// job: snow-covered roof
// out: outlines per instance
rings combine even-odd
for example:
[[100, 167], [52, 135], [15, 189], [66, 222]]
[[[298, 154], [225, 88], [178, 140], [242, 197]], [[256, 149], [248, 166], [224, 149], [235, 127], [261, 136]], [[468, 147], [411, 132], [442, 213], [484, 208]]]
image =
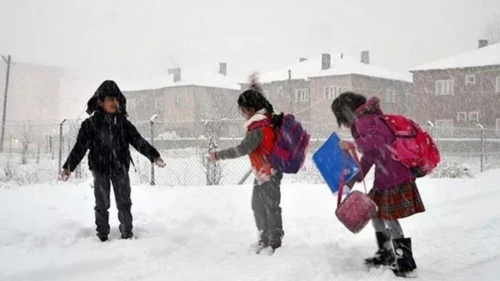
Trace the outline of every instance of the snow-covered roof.
[[199, 86], [238, 90], [242, 89], [238, 83], [237, 79], [221, 74], [217, 71], [202, 69], [198, 69], [194, 70], [190, 69], [181, 69], [181, 81], [174, 82], [174, 74], [167, 74], [151, 78], [141, 81], [129, 83], [121, 80], [120, 87], [123, 91], [133, 91], [148, 90], [182, 86]]
[[470, 67], [479, 67], [495, 65], [500, 65], [500, 43], [495, 44], [464, 53], [423, 65], [414, 68], [409, 71], [413, 71], [436, 70], [445, 69], [465, 68]]
[[321, 69], [322, 63], [322, 57], [321, 55], [314, 57], [302, 62], [298, 62], [283, 68], [273, 71], [261, 74], [260, 78], [263, 83], [266, 83], [276, 81], [283, 81], [288, 79], [288, 70], [291, 70], [291, 79], [308, 79], [314, 77], [319, 77], [354, 74], [408, 82], [412, 82], [412, 77], [411, 73], [400, 73], [385, 69], [376, 65], [363, 63], [358, 60], [341, 53], [336, 52], [331, 54], [331, 65], [329, 69], [323, 70]]

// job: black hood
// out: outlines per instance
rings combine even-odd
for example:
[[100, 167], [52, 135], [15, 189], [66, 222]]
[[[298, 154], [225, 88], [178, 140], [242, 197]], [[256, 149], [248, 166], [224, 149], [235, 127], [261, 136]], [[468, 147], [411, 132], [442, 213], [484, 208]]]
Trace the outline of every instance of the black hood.
[[99, 109], [98, 100], [99, 99], [103, 100], [106, 96], [118, 98], [119, 102], [119, 113], [123, 113], [126, 117], [128, 115], [126, 111], [126, 99], [116, 83], [111, 80], [106, 80], [100, 85], [94, 94], [89, 100], [87, 104], [87, 108], [86, 113], [90, 115], [95, 111]]

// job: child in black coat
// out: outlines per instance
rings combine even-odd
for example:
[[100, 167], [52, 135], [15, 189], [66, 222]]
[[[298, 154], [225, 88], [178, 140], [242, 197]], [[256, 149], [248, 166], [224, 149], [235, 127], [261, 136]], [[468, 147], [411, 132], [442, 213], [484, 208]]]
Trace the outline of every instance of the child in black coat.
[[95, 210], [95, 219], [97, 235], [102, 242], [107, 241], [110, 230], [109, 222], [110, 192], [111, 182], [114, 190], [120, 225], [121, 239], [127, 239], [132, 238], [133, 234], [132, 230], [131, 199], [130, 195], [131, 191], [130, 182], [128, 174], [131, 160], [129, 145], [130, 144], [151, 161], [161, 167], [166, 166], [158, 151], [143, 138], [132, 123], [128, 120], [125, 108], [126, 100], [122, 93], [114, 81], [107, 80], [102, 83], [88, 103], [87, 113], [92, 115], [82, 123], [74, 146], [64, 165], [61, 174], [61, 179], [65, 182], [81, 161], [89, 149], [89, 169], [93, 172], [94, 182]]

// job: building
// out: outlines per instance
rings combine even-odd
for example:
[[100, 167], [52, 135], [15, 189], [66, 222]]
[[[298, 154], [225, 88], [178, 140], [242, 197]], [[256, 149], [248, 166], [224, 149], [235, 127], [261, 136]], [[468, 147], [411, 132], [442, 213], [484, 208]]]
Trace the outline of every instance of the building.
[[442, 131], [446, 134], [452, 134], [452, 127], [477, 127], [478, 123], [486, 127], [500, 129], [500, 44], [488, 45], [487, 40], [479, 40], [478, 49], [466, 52], [434, 62], [429, 63], [412, 69], [414, 85], [412, 99], [413, 114], [419, 123], [432, 122], [437, 127], [451, 129]]
[[[59, 108], [60, 86], [61, 80], [64, 74], [63, 70], [57, 67], [24, 63], [14, 61], [11, 63], [7, 105], [6, 120], [15, 122], [20, 121], [59, 121]], [[1, 104], [0, 111], [3, 111], [3, 92], [5, 85], [5, 74], [0, 80], [2, 92], [0, 100]], [[3, 66], [1, 70], [7, 70]]]
[[292, 112], [305, 122], [310, 122], [314, 124], [322, 124], [317, 129], [309, 128], [309, 130], [323, 133], [325, 126], [331, 124], [336, 127], [334, 118], [330, 108], [332, 100], [336, 98], [341, 92], [352, 91], [364, 94], [368, 96], [379, 96], [382, 101], [382, 107], [388, 113], [409, 113], [409, 97], [411, 93], [412, 83], [411, 74], [402, 74], [388, 70], [370, 63], [369, 51], [363, 51], [359, 60], [342, 53], [326, 53], [309, 59], [301, 58], [295, 63], [281, 69], [262, 74], [261, 79], [265, 92], [277, 111]]
[[241, 135], [241, 121], [235, 122], [233, 120], [241, 118], [237, 108], [237, 98], [240, 92], [240, 85], [234, 80], [227, 76], [227, 63], [220, 63], [218, 71], [190, 70], [184, 70], [180, 68], [170, 69], [168, 74], [130, 85], [122, 84], [121, 88], [127, 99], [127, 110], [130, 116], [131, 120], [138, 121], [150, 120], [153, 115], [157, 115], [160, 122], [168, 125], [168, 131], [174, 131], [176, 135], [184, 137], [195, 137], [206, 134], [205, 127], [211, 122], [217, 120], [226, 120], [227, 124], [221, 125], [222, 134], [228, 136]]

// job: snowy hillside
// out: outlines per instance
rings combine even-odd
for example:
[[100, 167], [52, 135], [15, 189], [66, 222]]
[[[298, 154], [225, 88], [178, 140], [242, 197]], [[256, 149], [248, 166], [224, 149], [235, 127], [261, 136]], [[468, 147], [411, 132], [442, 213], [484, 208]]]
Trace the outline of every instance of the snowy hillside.
[[[112, 226], [111, 241], [103, 244], [94, 236], [93, 207], [93, 191], [88, 185], [60, 184], [52, 186], [36, 186], [0, 188], [0, 280], [16, 281], [21, 280], [138, 280], [143, 281], [168, 280], [401, 280], [387, 270], [375, 269], [368, 271], [362, 263], [362, 258], [375, 252], [374, 234], [370, 225], [360, 234], [352, 235], [334, 217], [336, 199], [324, 185], [284, 185], [281, 190], [285, 232], [284, 245], [272, 256], [256, 255], [249, 252], [249, 245], [257, 239], [250, 206], [251, 186], [197, 187], [162, 187], [134, 186], [132, 196], [137, 240], [123, 241], [118, 239], [116, 211], [113, 203], [110, 216]], [[419, 182], [427, 212], [402, 221], [406, 234], [413, 239], [415, 259], [419, 268], [417, 272], [419, 280], [498, 280], [500, 275], [500, 216], [498, 205], [500, 199], [499, 170], [482, 174], [474, 179], [424, 179]]]

